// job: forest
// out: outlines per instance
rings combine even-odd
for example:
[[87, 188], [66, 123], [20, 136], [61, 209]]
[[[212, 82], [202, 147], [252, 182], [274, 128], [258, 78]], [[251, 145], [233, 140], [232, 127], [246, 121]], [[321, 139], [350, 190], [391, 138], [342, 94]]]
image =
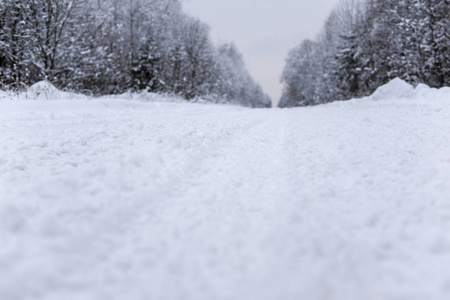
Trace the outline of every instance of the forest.
[[283, 93], [279, 106], [286, 107], [317, 105], [334, 101], [365, 97], [371, 94], [379, 87], [397, 77], [415, 86], [422, 83], [434, 88], [450, 86], [450, 0], [343, 0], [329, 16], [322, 31], [315, 40], [306, 40], [289, 52], [281, 79], [284, 85]]
[[216, 46], [212, 43], [207, 25], [183, 12], [180, 0], [1, 0], [0, 5], [0, 90], [22, 90], [39, 81], [46, 80], [60, 89], [73, 91], [90, 95], [105, 95], [144, 91], [177, 95], [189, 100], [201, 97], [211, 102], [229, 102], [251, 107], [271, 107], [271, 100], [249, 74], [244, 64], [243, 57], [232, 42]]

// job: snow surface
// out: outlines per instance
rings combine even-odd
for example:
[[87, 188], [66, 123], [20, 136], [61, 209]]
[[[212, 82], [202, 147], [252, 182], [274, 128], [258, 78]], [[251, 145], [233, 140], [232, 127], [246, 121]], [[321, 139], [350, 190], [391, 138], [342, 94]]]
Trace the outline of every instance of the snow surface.
[[450, 293], [450, 89], [435, 90], [420, 86], [405, 97], [395, 93], [399, 82], [383, 87], [385, 99], [378, 101], [372, 98], [290, 110], [253, 110], [236, 107], [177, 103], [154, 103], [116, 99], [40, 101], [17, 101], [18, 97], [0, 101], [0, 299], [9, 300], [139, 300], [254, 300], [449, 300]]

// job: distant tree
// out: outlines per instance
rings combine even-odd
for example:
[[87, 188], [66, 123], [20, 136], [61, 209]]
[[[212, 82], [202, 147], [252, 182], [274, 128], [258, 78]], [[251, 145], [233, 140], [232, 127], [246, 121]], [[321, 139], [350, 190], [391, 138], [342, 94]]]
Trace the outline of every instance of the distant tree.
[[316, 94], [316, 86], [310, 83], [315, 82], [314, 77], [317, 73], [319, 67], [318, 62], [316, 59], [317, 51], [320, 46], [313, 41], [309, 40], [304, 40], [301, 45], [290, 52], [286, 61], [287, 63], [282, 75], [282, 80], [285, 84], [284, 99], [281, 103], [287, 103], [287, 106], [304, 106], [318, 104], [317, 101], [320, 97], [320, 95]]
[[252, 79], [245, 65], [242, 55], [233, 43], [227, 43], [221, 45], [218, 49], [218, 62], [217, 71], [220, 76], [217, 76], [218, 80], [215, 86], [215, 93], [233, 103], [239, 103], [243, 105], [256, 108], [259, 107], [271, 107], [271, 99], [263, 91], [260, 85]]

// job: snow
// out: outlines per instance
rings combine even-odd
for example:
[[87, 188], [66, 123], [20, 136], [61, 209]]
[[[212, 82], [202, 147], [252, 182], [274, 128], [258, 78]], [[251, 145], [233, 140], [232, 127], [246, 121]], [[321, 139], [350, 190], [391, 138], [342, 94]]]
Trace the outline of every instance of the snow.
[[[104, 96], [94, 98], [68, 91], [63, 91], [59, 90], [53, 85], [47, 81], [41, 81], [36, 83], [23, 92], [18, 93], [14, 92], [7, 92], [0, 90], [0, 101], [10, 100], [31, 101], [59, 101], [63, 99], [67, 101], [72, 100], [78, 101], [80, 100], [91, 101], [95, 99], [106, 100], [107, 102], [111, 102], [111, 100], [136, 101], [162, 103], [160, 102], [179, 103], [186, 103], [185, 99], [179, 96], [175, 96], [170, 94], [159, 94], [145, 91], [135, 92], [127, 92], [123, 94]], [[215, 96], [209, 96], [207, 97], [198, 97], [188, 101], [192, 103], [205, 104], [238, 105], [240, 104], [229, 100]]]
[[59, 90], [53, 85], [47, 81], [42, 81], [36, 83], [27, 89], [26, 93], [19, 94], [19, 97], [31, 100], [44, 100], [65, 99], [69, 99], [78, 98], [78, 95], [73, 93], [65, 92]]
[[410, 98], [414, 95], [415, 91], [414, 87], [401, 79], [397, 78], [384, 85], [378, 88], [375, 92], [371, 97], [371, 99], [376, 100], [380, 100], [396, 98], [402, 98], [406, 99]]
[[113, 98], [43, 101], [0, 100], [0, 300], [90, 300], [113, 299], [202, 300], [221, 299], [400, 300], [447, 300], [450, 296], [450, 141], [450, 89], [435, 90], [420, 86], [413, 91], [398, 82], [383, 88], [384, 101], [378, 97], [297, 109], [250, 110], [238, 107], [135, 101]]

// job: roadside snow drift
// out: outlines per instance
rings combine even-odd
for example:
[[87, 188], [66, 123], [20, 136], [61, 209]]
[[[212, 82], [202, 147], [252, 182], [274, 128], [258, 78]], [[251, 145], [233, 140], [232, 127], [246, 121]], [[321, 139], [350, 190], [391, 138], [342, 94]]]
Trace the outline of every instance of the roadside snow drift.
[[252, 110], [229, 106], [212, 106], [178, 103], [151, 103], [113, 98], [67, 100], [56, 91], [43, 101], [23, 101], [4, 96], [0, 104], [0, 299], [9, 300], [166, 300], [302, 300], [449, 300], [450, 293], [450, 89], [434, 90], [423, 86], [413, 89], [396, 80], [371, 97], [323, 106], [286, 110]]

